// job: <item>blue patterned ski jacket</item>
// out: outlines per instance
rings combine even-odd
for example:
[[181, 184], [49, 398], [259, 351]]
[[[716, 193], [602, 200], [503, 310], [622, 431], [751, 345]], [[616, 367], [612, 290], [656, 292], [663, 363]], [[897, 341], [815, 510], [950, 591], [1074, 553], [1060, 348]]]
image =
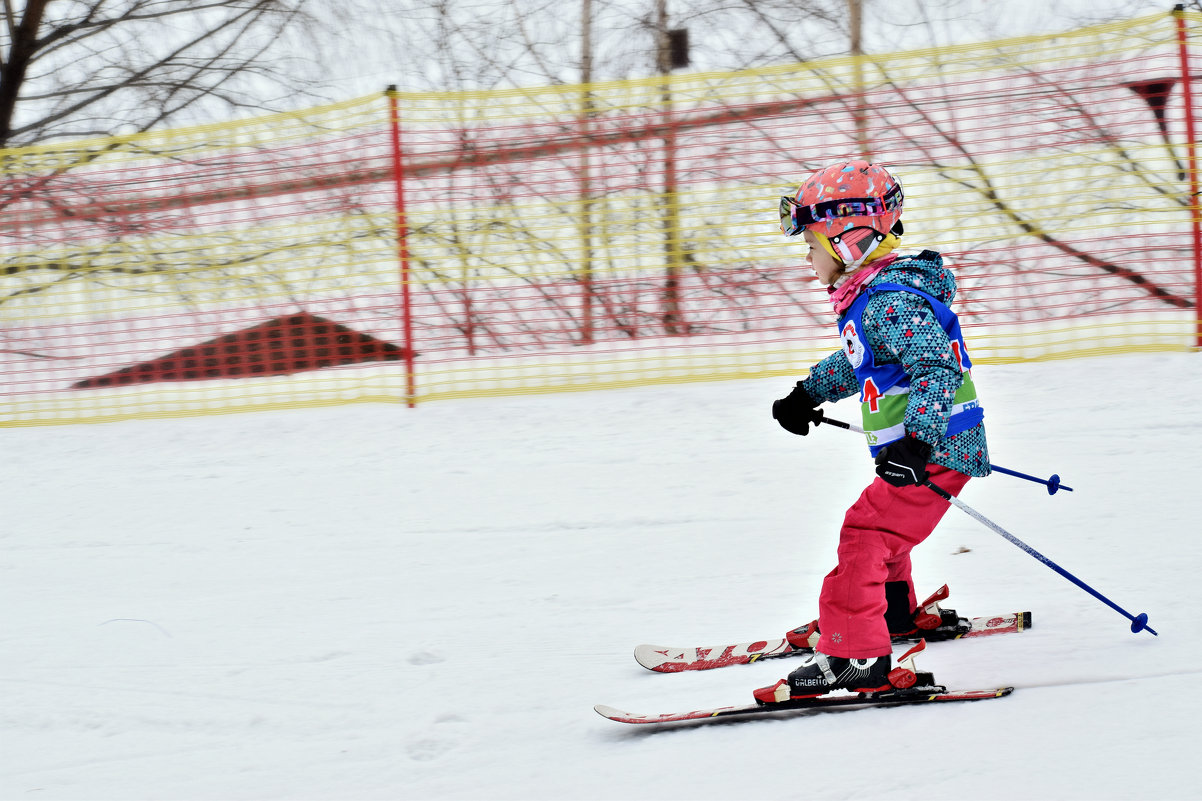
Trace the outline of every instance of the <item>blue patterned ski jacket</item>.
[[[869, 345], [879, 362], [899, 364], [911, 381], [904, 422], [906, 432], [932, 445], [931, 461], [971, 476], [986, 476], [991, 471], [983, 422], [954, 436], [946, 435], [950, 413], [948, 399], [953, 397], [964, 379], [946, 333], [937, 321], [929, 303], [919, 295], [903, 291], [880, 291], [869, 300], [861, 318]], [[915, 256], [901, 256], [870, 281], [866, 287], [889, 283], [913, 286], [949, 306], [957, 293], [954, 279], [937, 252], [927, 250]], [[860, 388], [854, 370], [843, 350], [837, 351], [813, 366], [801, 385], [816, 402], [833, 402], [858, 393]]]

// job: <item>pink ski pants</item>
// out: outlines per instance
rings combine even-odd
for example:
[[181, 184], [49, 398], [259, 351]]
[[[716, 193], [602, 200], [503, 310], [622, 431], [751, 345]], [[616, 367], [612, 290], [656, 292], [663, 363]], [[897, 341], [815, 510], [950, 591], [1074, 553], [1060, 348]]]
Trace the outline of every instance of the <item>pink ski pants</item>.
[[[821, 636], [817, 649], [825, 654], [845, 658], [865, 658], [891, 654], [891, 640], [884, 618], [886, 607], [885, 582], [904, 581], [910, 585], [910, 608], [915, 608], [917, 601], [911, 575], [910, 551], [930, 535], [951, 504], [923, 486], [894, 487], [878, 477], [868, 486], [846, 514], [838, 546], [838, 565], [824, 579], [819, 602], [819, 626]], [[969, 480], [969, 475], [938, 465], [928, 465], [931, 481], [957, 496]]]

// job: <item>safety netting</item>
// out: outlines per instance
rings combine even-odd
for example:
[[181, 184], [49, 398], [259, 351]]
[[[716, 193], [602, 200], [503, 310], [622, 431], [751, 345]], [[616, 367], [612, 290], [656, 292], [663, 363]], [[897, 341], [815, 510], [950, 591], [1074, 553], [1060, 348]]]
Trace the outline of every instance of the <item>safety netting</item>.
[[863, 157], [889, 166], [906, 187], [902, 251], [939, 250], [958, 279], [958, 310], [978, 364], [1198, 347], [1199, 341], [1198, 169], [1194, 149], [1188, 65], [1202, 17], [1178, 12], [1044, 36], [720, 73], [675, 74], [631, 81], [465, 93], [388, 92], [317, 108], [199, 127], [0, 151], [5, 180], [0, 192], [0, 426], [89, 421], [369, 401], [399, 402], [779, 375], [797, 376], [838, 344], [824, 290], [804, 265], [805, 245], [779, 234], [777, 201], [811, 171], [834, 161]]

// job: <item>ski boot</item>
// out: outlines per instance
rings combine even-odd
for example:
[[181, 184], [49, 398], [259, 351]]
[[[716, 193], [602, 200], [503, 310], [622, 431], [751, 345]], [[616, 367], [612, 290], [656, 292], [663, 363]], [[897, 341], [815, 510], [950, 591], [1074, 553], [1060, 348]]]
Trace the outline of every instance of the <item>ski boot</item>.
[[759, 705], [784, 704], [791, 701], [803, 701], [819, 697], [836, 690], [846, 690], [874, 698], [895, 696], [902, 697], [914, 693], [941, 692], [945, 689], [934, 683], [932, 674], [918, 671], [914, 664], [914, 656], [925, 649], [926, 641], [921, 641], [902, 656], [897, 668], [891, 668], [891, 659], [889, 655], [865, 659], [850, 659], [831, 656], [816, 651], [802, 666], [772, 686], [758, 689], [752, 694]]
[[[909, 586], [904, 582], [889, 582], [885, 585], [887, 604], [885, 619], [893, 642], [912, 642], [921, 639], [938, 641], [957, 638], [971, 630], [971, 622], [959, 616], [955, 610], [941, 608], [938, 602], [948, 599], [950, 592], [947, 585], [943, 585], [935, 593], [920, 604], [917, 610], [909, 610]], [[816, 649], [820, 635], [818, 621], [814, 620], [785, 634], [785, 639], [794, 649], [812, 651]]]
[[955, 610], [941, 608], [939, 602], [948, 599], [950, 592], [946, 584], [920, 604], [917, 610], [903, 616], [891, 614], [899, 602], [903, 607], [908, 605], [908, 586], [903, 582], [888, 582], [886, 586], [886, 595], [890, 605], [886, 613], [886, 620], [893, 641], [912, 641], [920, 639], [938, 641], [959, 638], [971, 629], [970, 621], [959, 616]]

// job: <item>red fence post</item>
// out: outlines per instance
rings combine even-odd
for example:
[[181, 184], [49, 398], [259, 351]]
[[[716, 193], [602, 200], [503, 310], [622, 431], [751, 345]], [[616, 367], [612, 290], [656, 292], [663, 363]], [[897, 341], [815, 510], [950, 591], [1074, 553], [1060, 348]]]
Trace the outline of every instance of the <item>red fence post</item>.
[[1174, 10], [1182, 79], [1185, 122], [1186, 128], [1191, 221], [1192, 227], [1195, 289], [1195, 347], [1202, 348], [1202, 222], [1199, 204], [1199, 181], [1190, 71], [1188, 53], [1188, 41], [1183, 4], [1177, 4]]
[[396, 203], [395, 210], [395, 221], [401, 284], [401, 307], [404, 354], [406, 369], [406, 402], [409, 408], [414, 408], [416, 400], [413, 337], [412, 332], [411, 275], [407, 238], [408, 232], [404, 198], [403, 166], [400, 131], [400, 121], [396, 86], [389, 86], [386, 93], [389, 103], [392, 156]]

